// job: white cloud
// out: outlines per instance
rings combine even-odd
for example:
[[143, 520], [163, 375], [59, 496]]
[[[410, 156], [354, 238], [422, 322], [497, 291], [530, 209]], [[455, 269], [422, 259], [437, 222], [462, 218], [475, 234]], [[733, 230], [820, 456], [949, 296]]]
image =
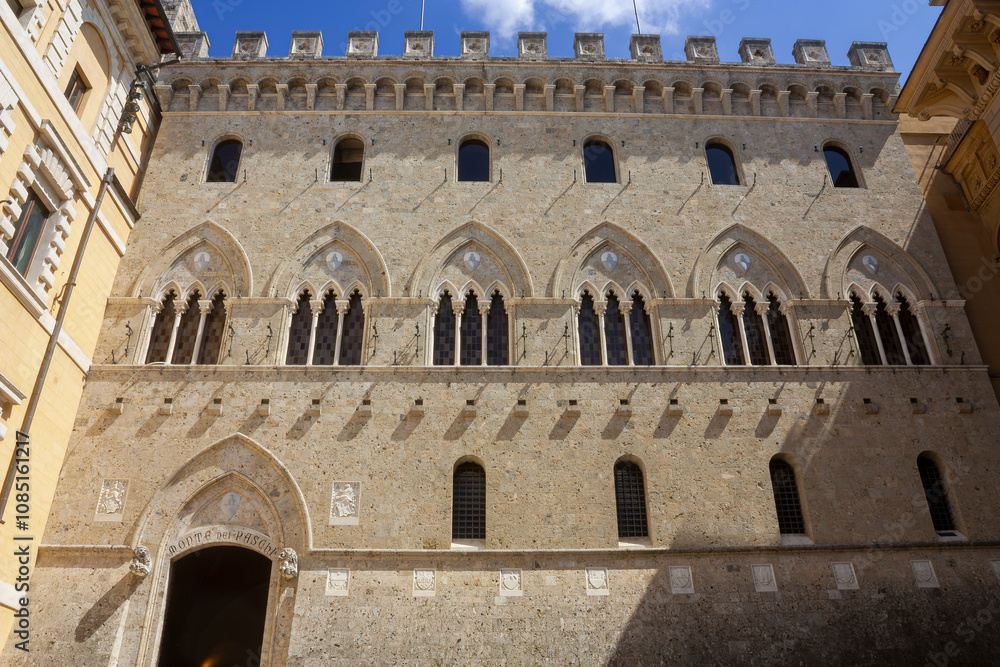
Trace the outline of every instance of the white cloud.
[[[496, 31], [503, 37], [509, 37], [519, 30], [543, 30], [565, 22], [573, 25], [574, 29], [599, 31], [605, 25], [618, 26], [628, 24], [634, 25], [635, 18], [632, 1], [627, 0], [460, 0], [466, 15], [478, 17], [491, 29]], [[681, 15], [692, 10], [709, 8], [712, 0], [637, 0], [639, 15], [644, 33], [662, 32], [673, 33], [677, 31], [677, 24]]]

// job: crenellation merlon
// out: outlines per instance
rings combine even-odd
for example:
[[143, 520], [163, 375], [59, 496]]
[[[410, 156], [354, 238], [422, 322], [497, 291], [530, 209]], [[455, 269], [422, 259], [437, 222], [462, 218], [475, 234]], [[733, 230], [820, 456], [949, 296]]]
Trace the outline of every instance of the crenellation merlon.
[[[518, 53], [516, 57], [490, 55], [490, 35], [488, 31], [462, 32], [460, 36], [460, 51], [458, 56], [434, 56], [434, 31], [408, 31], [404, 33], [403, 54], [379, 56], [379, 36], [377, 31], [350, 31], [345, 56], [323, 56], [323, 34], [318, 31], [294, 31], [288, 59], [320, 59], [333, 62], [356, 59], [377, 59], [381, 62], [404, 58], [441, 61], [468, 60], [495, 62], [559, 62], [672, 64], [720, 65], [728, 67], [798, 67], [895, 72], [885, 42], [853, 42], [848, 53], [849, 67], [832, 65], [824, 40], [797, 39], [793, 49], [793, 63], [777, 63], [769, 38], [743, 38], [739, 45], [740, 62], [721, 62], [715, 36], [688, 36], [684, 48], [686, 61], [664, 61], [660, 34], [633, 34], [630, 39], [628, 59], [607, 59], [603, 33], [574, 33], [574, 57], [549, 57], [546, 32], [518, 32]], [[265, 31], [237, 32], [230, 58], [242, 60], [281, 60], [285, 58], [267, 55], [268, 41]], [[208, 38], [205, 32], [177, 32], [177, 37], [182, 45], [195, 45], [184, 49], [186, 58], [208, 59]]]

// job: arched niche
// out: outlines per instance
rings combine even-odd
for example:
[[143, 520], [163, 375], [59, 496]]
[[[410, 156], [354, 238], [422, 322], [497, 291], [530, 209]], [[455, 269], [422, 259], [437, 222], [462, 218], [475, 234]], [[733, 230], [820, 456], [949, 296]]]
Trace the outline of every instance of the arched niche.
[[[735, 224], [717, 235], [697, 258], [688, 286], [688, 298], [700, 298], [703, 294], [708, 298], [713, 298], [719, 285], [726, 284], [741, 294], [744, 285], [751, 284], [766, 296], [768, 286], [778, 287], [778, 298], [791, 299], [801, 299], [810, 298], [810, 293], [800, 273], [782, 251], [773, 243], [758, 233], [740, 224]], [[745, 259], [750, 259], [748, 267]]]
[[504, 285], [513, 293], [506, 296], [533, 297], [533, 286], [525, 263], [520, 254], [499, 233], [480, 223], [471, 221], [448, 234], [422, 259], [416, 268], [408, 286], [408, 294], [430, 296], [443, 284], [447, 282], [457, 287], [472, 283], [492, 291], [487, 285]]
[[219, 287], [228, 287], [227, 296], [244, 296], [253, 294], [253, 276], [248, 257], [243, 247], [232, 234], [214, 222], [207, 222], [186, 231], [169, 243], [140, 273], [133, 286], [132, 297], [157, 297], [163, 294], [168, 285], [175, 283], [184, 289], [196, 280], [213, 291]]
[[386, 297], [391, 296], [391, 285], [387, 267], [381, 254], [368, 237], [351, 226], [340, 221], [326, 226], [312, 234], [295, 249], [290, 258], [283, 260], [273, 274], [265, 289], [266, 295], [295, 298], [305, 283], [319, 288], [324, 285], [339, 286], [352, 291], [357, 288], [367, 297], [380, 295]]
[[[821, 298], [847, 298], [852, 286], [860, 287], [868, 295], [876, 284], [895, 291], [899, 285], [918, 300], [940, 298], [939, 291], [922, 267], [905, 251], [885, 236], [865, 226], [860, 226], [846, 236], [831, 255], [824, 270]], [[891, 294], [882, 294], [886, 298], [890, 298]]]
[[[634, 288], [641, 285], [649, 290], [643, 294], [645, 298], [671, 298], [674, 294], [673, 287], [665, 270], [659, 260], [645, 244], [635, 236], [610, 222], [603, 222], [580, 238], [557, 265], [552, 284], [552, 297], [576, 298], [585, 282], [590, 283], [603, 294], [612, 283], [626, 290], [628, 294], [619, 294], [619, 298], [629, 298]], [[615, 258], [604, 256], [609, 252], [613, 253]]]

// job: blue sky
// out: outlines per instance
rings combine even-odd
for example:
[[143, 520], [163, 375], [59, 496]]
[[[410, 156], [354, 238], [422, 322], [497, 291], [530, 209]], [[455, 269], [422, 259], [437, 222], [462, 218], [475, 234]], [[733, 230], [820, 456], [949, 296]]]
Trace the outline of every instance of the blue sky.
[[[791, 50], [796, 38], [825, 39], [834, 64], [848, 65], [846, 54], [852, 41], [887, 41], [896, 68], [905, 78], [942, 8], [929, 6], [926, 0], [650, 0], [636, 0], [644, 33], [661, 33], [665, 59], [683, 59], [683, 46], [686, 35], [716, 35], [722, 61], [738, 61], [738, 47], [741, 37], [770, 37], [778, 62], [792, 62]], [[402, 50], [404, 31], [419, 29], [421, 0], [281, 0], [192, 0], [202, 29], [209, 34], [212, 56], [229, 56], [236, 30], [266, 30], [269, 42], [269, 56], [287, 56], [292, 30], [322, 30], [325, 55], [344, 55], [348, 30], [379, 30], [381, 55], [399, 54]], [[435, 55], [455, 55], [459, 52], [459, 31], [490, 30], [492, 55], [516, 55], [516, 32], [523, 29], [549, 32], [549, 56], [572, 57], [573, 32], [604, 32], [607, 57], [628, 58], [629, 35], [637, 31], [631, 0], [426, 0], [424, 29], [435, 31]]]

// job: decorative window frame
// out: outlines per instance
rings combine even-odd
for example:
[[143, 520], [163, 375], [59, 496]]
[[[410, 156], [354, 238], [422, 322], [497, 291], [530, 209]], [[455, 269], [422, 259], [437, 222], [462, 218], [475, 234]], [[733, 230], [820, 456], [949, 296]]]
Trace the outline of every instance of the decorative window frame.
[[14, 133], [16, 129], [16, 123], [14, 117], [14, 111], [18, 106], [20, 99], [16, 91], [1, 71], [0, 73], [0, 160], [6, 151], [9, 144], [10, 138]]
[[[880, 283], [876, 282], [869, 291], [852, 282], [847, 289], [846, 307], [849, 317], [852, 308], [851, 297], [856, 295], [861, 302], [865, 315], [872, 318], [872, 324], [879, 355], [882, 360], [882, 366], [889, 366], [884, 349], [884, 344], [874, 319], [874, 310], [876, 306], [875, 295], [878, 294], [882, 298], [895, 325], [907, 362], [906, 366], [937, 366], [942, 364], [937, 357], [936, 349], [931, 345], [932, 339], [928, 332], [927, 317], [925, 311], [928, 301], [919, 299], [918, 295], [911, 289], [900, 283], [890, 290]], [[929, 362], [924, 365], [915, 364], [911, 361], [904, 335], [898, 317], [898, 303], [895, 296], [901, 291], [910, 306], [911, 313], [917, 321]], [[860, 340], [852, 325], [851, 331], [855, 348], [859, 351], [858, 358], [859, 365], [863, 365], [860, 353]]]
[[[299, 300], [305, 291], [311, 295], [309, 302], [310, 314], [312, 319], [307, 360], [303, 367], [326, 369], [337, 367], [356, 368], [364, 366], [369, 354], [369, 334], [372, 300], [368, 287], [358, 280], [354, 280], [344, 289], [337, 280], [330, 279], [317, 288], [310, 280], [302, 281], [283, 298], [282, 335], [277, 351], [276, 365], [287, 366], [288, 349], [291, 341], [294, 318], [300, 307]], [[334, 360], [331, 365], [317, 365], [313, 363], [313, 352], [315, 345], [316, 325], [325, 305], [326, 296], [331, 290], [337, 296], [330, 304], [338, 310], [338, 324]], [[364, 325], [362, 330], [361, 361], [358, 365], [340, 365], [340, 353], [344, 330], [344, 320], [349, 308], [351, 298], [356, 291], [360, 296], [362, 311], [364, 315]]]
[[631, 340], [631, 329], [630, 322], [632, 307], [632, 296], [637, 290], [643, 299], [645, 312], [650, 321], [650, 333], [655, 367], [663, 364], [660, 347], [659, 324], [655, 303], [656, 296], [645, 284], [635, 281], [625, 288], [610, 280], [601, 290], [589, 281], [584, 281], [574, 289], [573, 319], [573, 334], [575, 342], [575, 360], [577, 366], [583, 367], [579, 340], [579, 319], [584, 293], [589, 293], [593, 300], [595, 311], [598, 316], [598, 326], [601, 345], [602, 364], [598, 367], [609, 367], [607, 343], [605, 339], [604, 314], [607, 307], [609, 294], [614, 293], [618, 300], [620, 309], [625, 319], [624, 332], [628, 362], [624, 367], [634, 367], [635, 363]]
[[[450, 281], [443, 281], [432, 293], [432, 303], [429, 320], [425, 362], [427, 366], [434, 366], [434, 357], [436, 322], [443, 295], [447, 292], [451, 295], [456, 329], [455, 339], [456, 353], [453, 366], [457, 368], [482, 368], [488, 366], [486, 320], [491, 306], [494, 292], [499, 291], [504, 303], [504, 311], [507, 317], [508, 341], [508, 366], [515, 365], [516, 354], [514, 293], [507, 285], [497, 280], [484, 289], [477, 281], [470, 281], [460, 288]], [[480, 306], [480, 316], [483, 321], [481, 333], [482, 359], [479, 366], [461, 366], [461, 325], [469, 291], [474, 293]]]
[[[745, 327], [742, 316], [745, 305], [743, 294], [749, 292], [758, 308], [769, 304], [768, 294], [773, 293], [780, 303], [779, 310], [785, 317], [792, 345], [792, 352], [796, 365], [802, 365], [806, 357], [803, 350], [801, 333], [793, 301], [780, 286], [771, 280], [761, 290], [749, 282], [742, 283], [738, 289], [726, 282], [721, 282], [715, 286], [712, 293], [716, 302], [713, 310], [722, 307], [718, 300], [723, 292], [729, 298], [738, 322], [744, 367], [751, 368], [777, 368], [776, 357], [773, 347], [772, 338], [773, 333], [766, 319], [766, 313], [758, 312], [758, 316], [764, 318], [763, 327], [768, 345], [768, 350], [771, 361], [770, 365], [757, 365], [750, 363], [750, 354]], [[715, 329], [716, 342], [719, 350], [724, 350], [724, 344], [720, 328], [716, 322]], [[724, 357], [720, 357], [721, 364], [725, 365]]]
[[67, 239], [72, 231], [71, 224], [77, 213], [73, 201], [78, 191], [82, 189], [72, 176], [71, 170], [56, 151], [42, 138], [26, 148], [23, 160], [17, 171], [17, 176], [11, 187], [9, 199], [3, 203], [0, 213], [0, 264], [4, 269], [3, 274], [20, 275], [6, 257], [14, 232], [14, 224], [20, 216], [30, 189], [35, 192], [52, 213], [46, 220], [45, 227], [40, 234], [36, 251], [23, 279], [29, 288], [43, 303], [47, 305], [48, 292], [54, 285], [55, 271], [59, 268]]
[[30, 39], [32, 43], [36, 43], [44, 24], [44, 11], [46, 4], [45, 0], [15, 0], [21, 5], [22, 9], [21, 13], [17, 16], [13, 18], [24, 30]]

